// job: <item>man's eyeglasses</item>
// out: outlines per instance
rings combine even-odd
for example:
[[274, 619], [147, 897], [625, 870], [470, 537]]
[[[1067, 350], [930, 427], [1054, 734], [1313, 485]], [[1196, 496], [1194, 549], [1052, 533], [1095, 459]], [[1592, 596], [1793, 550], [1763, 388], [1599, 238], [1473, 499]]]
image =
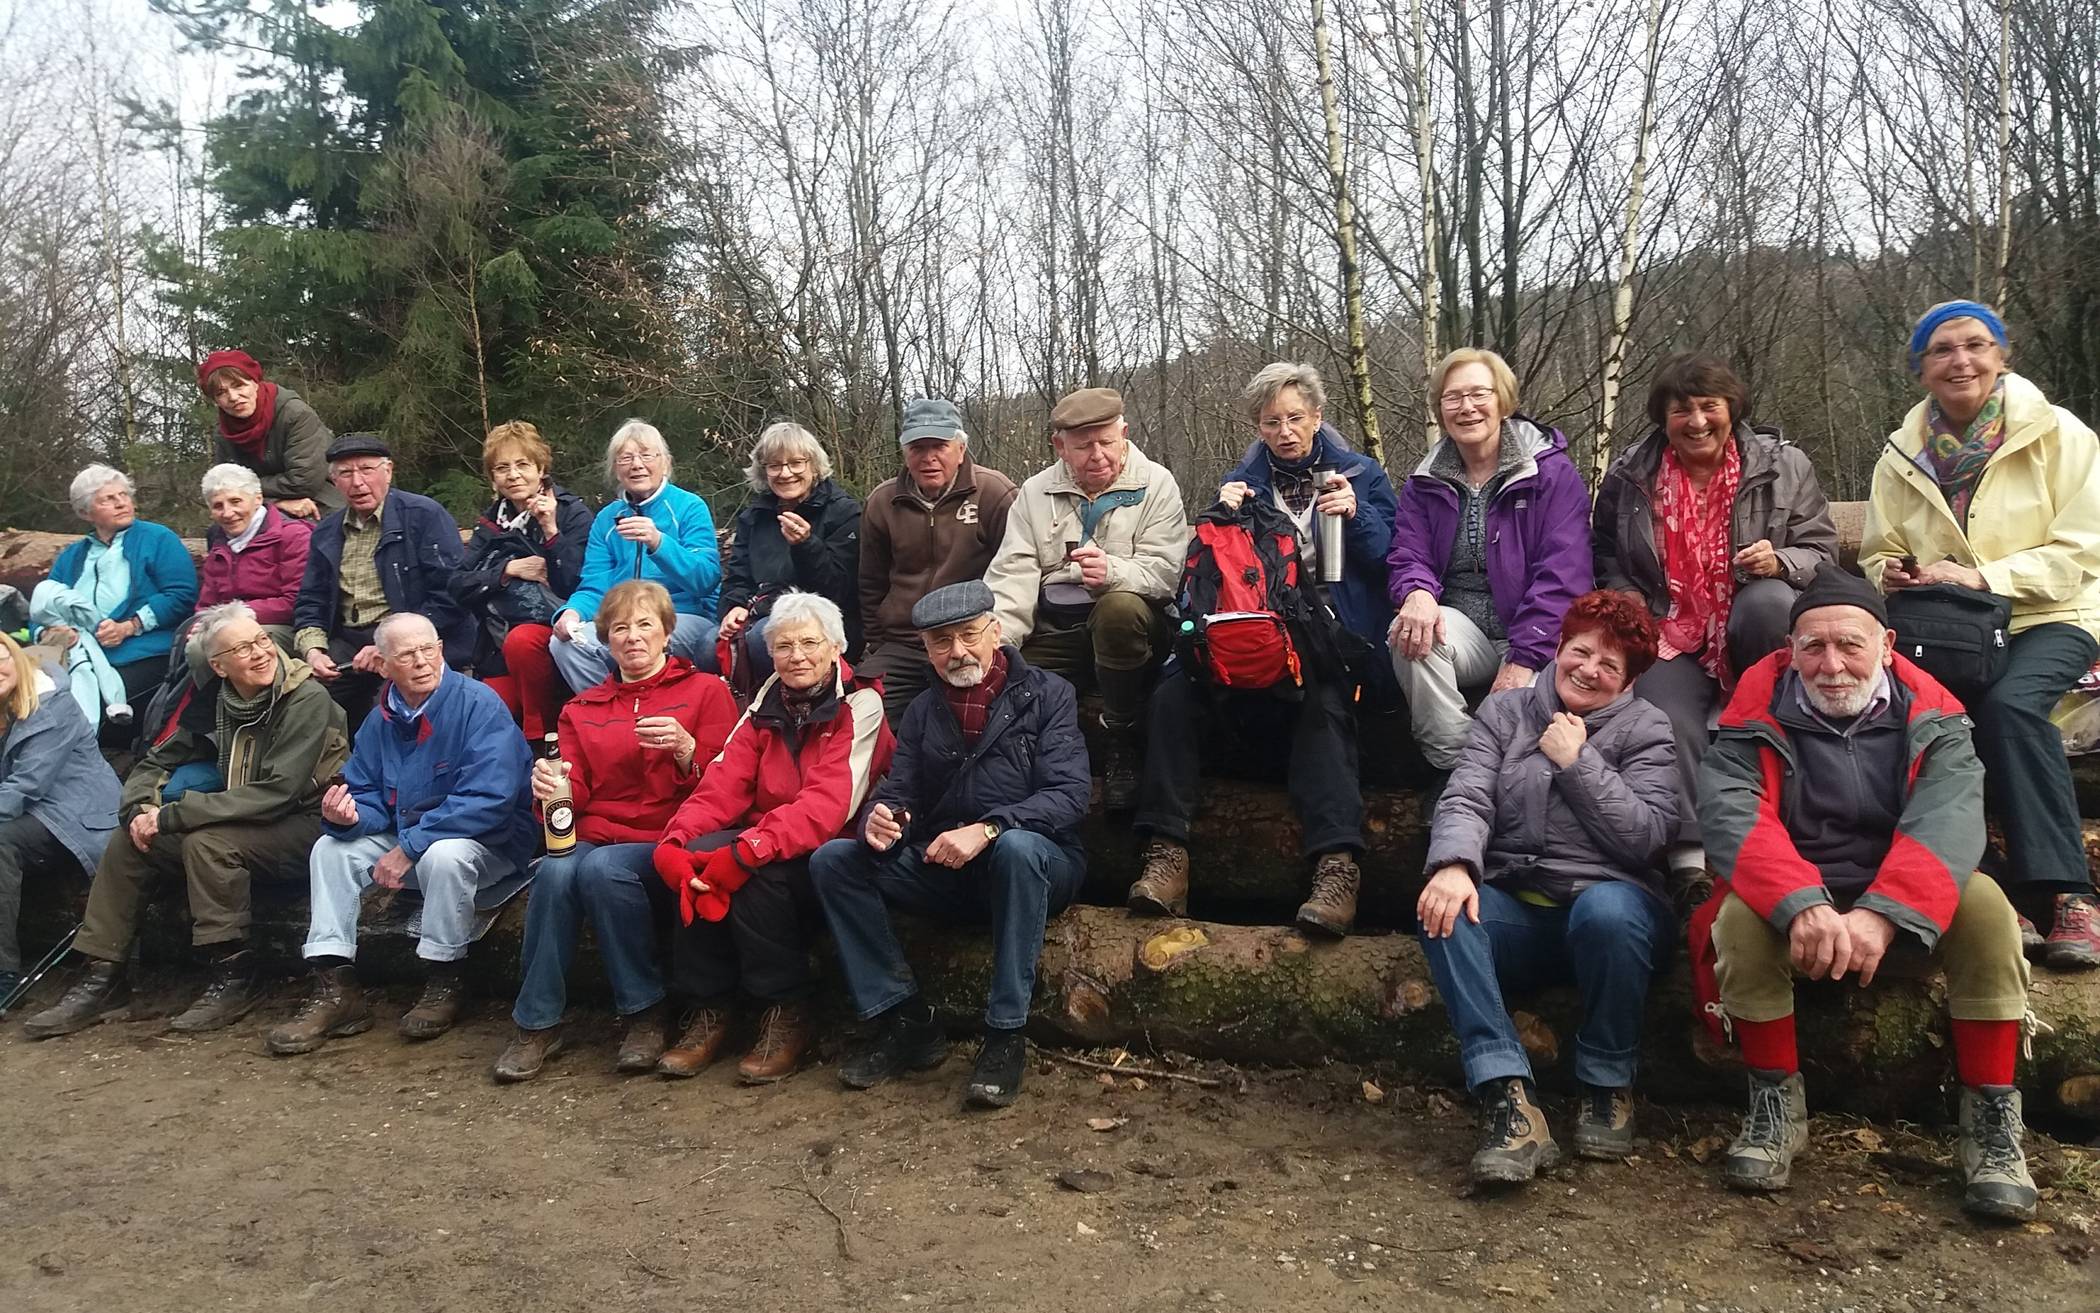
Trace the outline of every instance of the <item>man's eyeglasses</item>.
[[441, 661], [443, 650], [441, 643], [431, 642], [392, 651], [386, 654], [389, 660], [405, 664], [416, 665], [429, 661]]
[[944, 634], [930, 634], [925, 636], [926, 645], [935, 652], [958, 650], [972, 646], [982, 638], [992, 623], [987, 620], [969, 628]]

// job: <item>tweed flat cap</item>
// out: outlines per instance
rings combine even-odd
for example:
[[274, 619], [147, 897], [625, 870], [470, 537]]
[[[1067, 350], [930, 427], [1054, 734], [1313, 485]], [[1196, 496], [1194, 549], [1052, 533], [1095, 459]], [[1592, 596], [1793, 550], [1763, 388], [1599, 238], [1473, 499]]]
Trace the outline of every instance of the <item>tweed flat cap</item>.
[[342, 434], [334, 438], [326, 449], [325, 459], [330, 462], [359, 457], [373, 456], [391, 459], [392, 453], [385, 440], [379, 434], [363, 432]]
[[928, 593], [915, 603], [911, 612], [911, 622], [917, 630], [930, 631], [962, 623], [993, 612], [996, 603], [992, 590], [982, 580], [966, 580], [938, 588]]
[[1115, 420], [1124, 414], [1124, 404], [1120, 393], [1112, 388], [1101, 387], [1076, 390], [1061, 398], [1051, 412], [1050, 420], [1053, 431], [1060, 432], [1081, 429]]
[[952, 440], [963, 431], [962, 414], [953, 402], [939, 398], [919, 398], [906, 403], [899, 435], [899, 447], [908, 446], [915, 441], [926, 439]]
[[1849, 606], [1867, 611], [1885, 628], [1888, 624], [1888, 613], [1885, 599], [1870, 583], [1840, 566], [1827, 561], [1821, 564], [1810, 582], [1797, 597], [1791, 608], [1789, 619], [1790, 628], [1808, 611], [1824, 607]]

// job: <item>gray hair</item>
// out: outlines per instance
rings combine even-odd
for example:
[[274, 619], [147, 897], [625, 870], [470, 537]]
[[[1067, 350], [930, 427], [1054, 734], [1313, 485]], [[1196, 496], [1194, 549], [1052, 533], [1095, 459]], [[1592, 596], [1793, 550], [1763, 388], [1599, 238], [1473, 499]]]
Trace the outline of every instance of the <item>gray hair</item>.
[[425, 616], [412, 612], [393, 612], [380, 620], [374, 630], [373, 642], [384, 656], [391, 656], [393, 649], [389, 641], [397, 631], [417, 625], [434, 640], [438, 637], [433, 623]]
[[259, 477], [255, 471], [244, 465], [229, 462], [214, 465], [205, 472], [201, 481], [201, 495], [207, 503], [220, 492], [238, 492], [260, 500], [262, 491]]
[[769, 633], [785, 624], [808, 622], [816, 624], [825, 639], [842, 651], [847, 646], [843, 614], [836, 603], [821, 595], [792, 589], [779, 595], [772, 608], [767, 622]]
[[660, 431], [653, 425], [638, 418], [629, 418], [617, 429], [608, 442], [605, 454], [605, 475], [608, 485], [617, 487], [619, 483], [616, 460], [622, 449], [628, 446], [637, 446], [661, 458], [663, 481], [668, 484], [672, 476], [673, 461], [667, 445]]
[[809, 458], [813, 468], [814, 482], [830, 477], [832, 470], [830, 458], [814, 434], [804, 427], [789, 421], [780, 421], [768, 426], [761, 434], [754, 446], [746, 473], [749, 484], [753, 490], [763, 492], [769, 488], [765, 468], [768, 462], [798, 456]]
[[72, 479], [69, 489], [69, 499], [76, 516], [86, 519], [96, 497], [112, 483], [121, 483], [127, 494], [135, 495], [135, 485], [129, 475], [106, 464], [94, 463], [80, 470]]
[[1296, 388], [1312, 408], [1324, 409], [1326, 397], [1323, 384], [1316, 368], [1307, 363], [1276, 362], [1263, 367], [1252, 377], [1240, 395], [1240, 404], [1250, 423], [1258, 424], [1263, 410], [1286, 388]]
[[255, 612], [246, 602], [231, 601], [202, 609], [196, 614], [185, 649], [186, 656], [193, 665], [201, 658], [210, 658], [213, 641], [226, 629], [239, 621], [259, 622]]

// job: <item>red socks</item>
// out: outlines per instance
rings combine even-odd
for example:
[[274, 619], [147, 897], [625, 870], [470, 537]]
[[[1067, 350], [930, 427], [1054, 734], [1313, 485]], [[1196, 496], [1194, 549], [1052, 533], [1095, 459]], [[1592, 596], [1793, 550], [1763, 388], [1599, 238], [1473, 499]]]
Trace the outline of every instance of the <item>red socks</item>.
[[1952, 1029], [1957, 1068], [1961, 1084], [1967, 1087], [2008, 1086], [2015, 1082], [2015, 1067], [2019, 1044], [2020, 1023], [2016, 1021], [1981, 1021], [1954, 1019]]
[[1790, 1014], [1771, 1021], [1758, 1022], [1732, 1018], [1732, 1026], [1744, 1061], [1750, 1068], [1777, 1072], [1783, 1075], [1790, 1075], [1799, 1070], [1794, 1016]]

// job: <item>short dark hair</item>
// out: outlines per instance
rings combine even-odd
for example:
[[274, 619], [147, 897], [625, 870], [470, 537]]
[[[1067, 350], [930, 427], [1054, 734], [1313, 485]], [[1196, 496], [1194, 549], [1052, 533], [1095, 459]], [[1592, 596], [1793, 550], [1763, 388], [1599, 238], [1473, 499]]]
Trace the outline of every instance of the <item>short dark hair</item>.
[[1665, 360], [1652, 379], [1647, 402], [1647, 413], [1652, 423], [1660, 428], [1671, 403], [1689, 402], [1692, 397], [1719, 397], [1728, 401], [1730, 425], [1740, 425], [1748, 422], [1749, 410], [1748, 390], [1738, 374], [1724, 361], [1710, 354], [1687, 352], [1673, 355]]
[[1599, 588], [1575, 600], [1564, 614], [1559, 643], [1561, 647], [1581, 635], [1595, 632], [1621, 651], [1625, 661], [1627, 681], [1629, 685], [1652, 667], [1658, 656], [1658, 633], [1652, 614], [1644, 602], [1630, 594]]

